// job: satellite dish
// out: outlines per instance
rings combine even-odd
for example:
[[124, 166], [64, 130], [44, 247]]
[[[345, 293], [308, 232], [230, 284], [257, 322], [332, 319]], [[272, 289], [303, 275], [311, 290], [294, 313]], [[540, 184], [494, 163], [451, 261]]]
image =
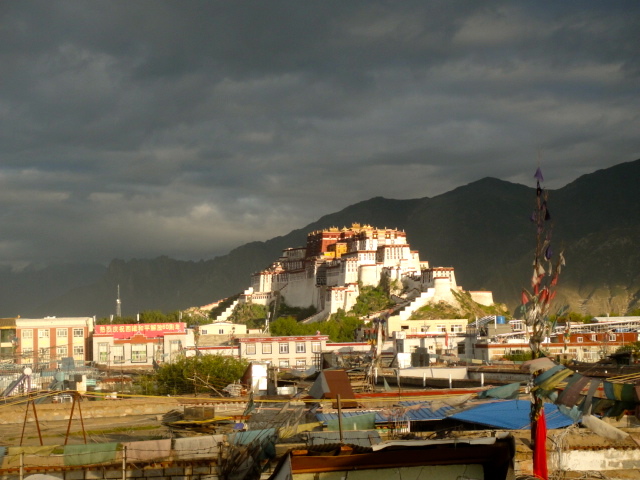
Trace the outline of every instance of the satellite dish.
[[32, 369], [29, 367], [25, 367], [23, 370], [23, 374], [27, 376], [30, 376], [32, 373]]

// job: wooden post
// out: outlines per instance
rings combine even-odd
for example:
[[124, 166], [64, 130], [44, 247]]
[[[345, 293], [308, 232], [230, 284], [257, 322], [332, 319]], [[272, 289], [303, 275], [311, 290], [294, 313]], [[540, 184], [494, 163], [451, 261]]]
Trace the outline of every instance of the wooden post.
[[76, 401], [74, 396], [73, 398], [72, 407], [69, 420], [65, 438], [64, 445], [67, 445], [67, 443], [70, 431], [72, 419], [73, 419], [73, 414], [75, 409], [75, 405]]
[[78, 407], [80, 418], [83, 435], [85, 445], [86, 443], [87, 445], [86, 433], [84, 425], [82, 413], [81, 408], [81, 395], [76, 392], [74, 396], [74, 400], [77, 396], [78, 400]]
[[43, 441], [40, 427], [35, 404], [35, 401], [31, 400], [32, 408], [33, 408], [33, 412], [38, 433], [40, 442], [40, 445], [43, 446]]
[[337, 394], [338, 419], [339, 433], [340, 444], [341, 443], [343, 443], [343, 432], [342, 419], [341, 398], [340, 394]]
[[29, 408], [29, 403], [27, 403], [25, 411], [25, 415], [23, 423], [22, 433], [21, 437], [20, 446], [22, 446], [26, 424], [27, 423], [27, 419]]
[[127, 455], [127, 447], [125, 446], [123, 446], [122, 463], [122, 480], [126, 480], [126, 465], [127, 459], [126, 461]]

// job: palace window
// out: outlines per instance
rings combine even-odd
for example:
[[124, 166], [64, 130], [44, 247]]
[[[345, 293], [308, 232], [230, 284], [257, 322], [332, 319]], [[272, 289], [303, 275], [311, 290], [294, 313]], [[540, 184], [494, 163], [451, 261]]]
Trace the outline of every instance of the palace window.
[[437, 332], [444, 333], [446, 333], [446, 325], [437, 325]]
[[73, 331], [73, 336], [83, 338], [84, 336], [84, 329], [82, 328], [74, 328]]
[[296, 368], [302, 368], [302, 369], [306, 368], [306, 360], [304, 359], [297, 359], [296, 362]]
[[610, 334], [609, 336], [609, 340], [612, 341], [616, 341], [616, 335], [614, 334]]
[[271, 354], [272, 352], [272, 344], [270, 343], [263, 343], [262, 346], [262, 353], [265, 354]]
[[462, 325], [451, 325], [451, 332], [454, 333], [460, 333], [464, 330], [463, 329]]
[[56, 330], [56, 334], [57, 338], [64, 338], [68, 337], [68, 329], [66, 328], [59, 328]]
[[579, 343], [583, 343], [583, 337], [577, 337], [577, 342]]
[[255, 355], [256, 353], [256, 347], [255, 343], [250, 343], [246, 345], [246, 354], [249, 355]]
[[321, 342], [312, 342], [311, 344], [312, 352], [315, 353], [320, 353], [321, 351]]
[[305, 353], [306, 351], [306, 346], [304, 342], [296, 342], [296, 353]]
[[284, 354], [288, 354], [289, 352], [289, 344], [287, 343], [280, 343], [279, 346], [279, 353]]
[[279, 367], [282, 368], [289, 368], [289, 360], [280, 360], [279, 363]]

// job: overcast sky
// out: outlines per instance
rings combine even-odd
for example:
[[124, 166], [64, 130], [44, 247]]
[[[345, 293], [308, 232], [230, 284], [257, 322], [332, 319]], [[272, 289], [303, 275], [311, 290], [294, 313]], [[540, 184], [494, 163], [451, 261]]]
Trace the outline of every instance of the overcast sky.
[[558, 188], [586, 173], [640, 158], [640, 1], [495, 1], [254, 1], [35, 1], [0, 1], [0, 263], [21, 266], [31, 263], [147, 258], [163, 255], [181, 259], [208, 259], [249, 241], [270, 239], [370, 197], [405, 198], [431, 197], [487, 176], [530, 185], [539, 157], [549, 188]]

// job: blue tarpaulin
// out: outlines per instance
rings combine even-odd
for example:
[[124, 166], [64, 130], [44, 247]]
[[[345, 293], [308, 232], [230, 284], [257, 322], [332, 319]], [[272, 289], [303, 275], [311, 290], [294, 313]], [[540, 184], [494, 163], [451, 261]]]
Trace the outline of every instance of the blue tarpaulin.
[[[531, 402], [524, 400], [509, 400], [505, 401], [488, 402], [480, 404], [462, 412], [451, 415], [449, 418], [482, 425], [495, 428], [520, 430], [521, 429], [530, 429], [530, 416]], [[557, 406], [546, 402], [544, 405], [546, 424], [548, 429], [554, 429], [566, 427], [574, 423], [574, 420], [560, 412]]]

